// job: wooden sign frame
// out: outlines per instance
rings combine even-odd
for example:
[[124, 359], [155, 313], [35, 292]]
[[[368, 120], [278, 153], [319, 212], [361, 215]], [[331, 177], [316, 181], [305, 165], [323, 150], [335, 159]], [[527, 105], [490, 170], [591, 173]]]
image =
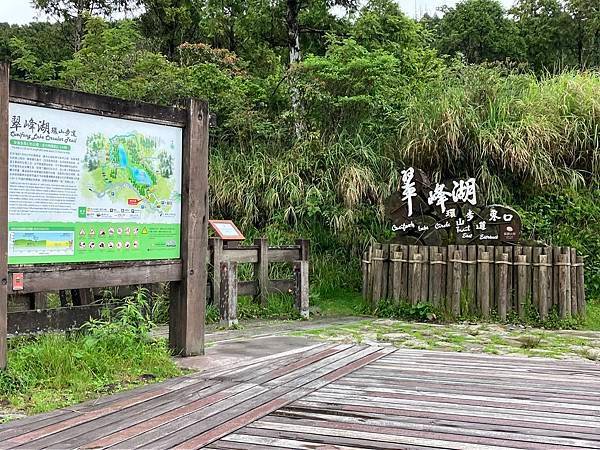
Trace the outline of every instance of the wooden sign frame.
[[[241, 232], [234, 223], [233, 221], [229, 220], [208, 220], [211, 227], [223, 241], [242, 241], [246, 239]], [[237, 234], [233, 236], [224, 234], [218, 225], [227, 225], [232, 227]]]
[[[22, 274], [23, 288], [19, 293], [28, 293], [69, 289], [103, 287], [171, 282], [169, 335], [170, 345], [183, 356], [204, 354], [205, 290], [207, 278], [206, 265], [208, 238], [208, 133], [209, 112], [207, 102], [189, 98], [185, 109], [148, 104], [9, 80], [9, 65], [1, 62], [0, 67], [0, 369], [7, 366], [7, 295], [13, 293], [13, 274]], [[182, 170], [181, 229], [180, 259], [167, 260], [133, 261], [66, 264], [8, 265], [8, 182], [9, 102], [41, 106], [62, 110], [179, 127], [183, 130]]]

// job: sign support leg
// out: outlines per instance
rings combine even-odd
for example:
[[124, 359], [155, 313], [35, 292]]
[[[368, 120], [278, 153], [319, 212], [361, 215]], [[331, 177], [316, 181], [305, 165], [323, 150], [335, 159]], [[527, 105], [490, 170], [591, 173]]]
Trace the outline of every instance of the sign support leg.
[[169, 335], [171, 347], [182, 356], [203, 355], [204, 348], [206, 284], [207, 280], [206, 263], [208, 240], [208, 123], [209, 116], [207, 104], [191, 98], [188, 105], [188, 118], [184, 136], [182, 161], [183, 165], [182, 182], [181, 241], [182, 281], [171, 283], [170, 314], [170, 328]]
[[9, 95], [9, 64], [3, 62], [0, 66], [0, 369], [6, 368], [7, 362], [7, 314], [8, 272], [8, 151]]

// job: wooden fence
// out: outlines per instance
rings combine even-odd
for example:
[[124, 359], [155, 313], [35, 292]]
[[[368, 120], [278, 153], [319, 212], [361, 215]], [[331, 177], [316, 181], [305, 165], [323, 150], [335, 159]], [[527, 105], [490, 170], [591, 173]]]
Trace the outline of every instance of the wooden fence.
[[[224, 241], [219, 238], [211, 238], [209, 242], [211, 274], [209, 287], [210, 294], [207, 298], [212, 299], [212, 304], [219, 307], [222, 324], [228, 326], [237, 324], [237, 295], [246, 295], [255, 297], [262, 306], [266, 306], [268, 294], [276, 292], [289, 293], [294, 294], [296, 307], [303, 318], [308, 318], [309, 310], [309, 240], [298, 240], [295, 245], [269, 247], [266, 238], [256, 239], [253, 245], [240, 245], [235, 241]], [[275, 280], [269, 279], [269, 263], [284, 262], [293, 264], [294, 272], [293, 279]], [[241, 263], [252, 263], [254, 267], [254, 279], [247, 281], [239, 281], [237, 275], [237, 265]]]
[[521, 318], [525, 317], [528, 305], [534, 306], [542, 318], [546, 318], [551, 308], [556, 306], [562, 318], [585, 314], [584, 265], [583, 258], [571, 247], [479, 246], [464, 245], [430, 246], [384, 244], [374, 244], [364, 255], [362, 264], [363, 284], [363, 296], [374, 304], [382, 299], [403, 300], [413, 304], [427, 302], [450, 313], [455, 316], [474, 314], [487, 318], [495, 311], [501, 320], [505, 320], [510, 312], [518, 313]]

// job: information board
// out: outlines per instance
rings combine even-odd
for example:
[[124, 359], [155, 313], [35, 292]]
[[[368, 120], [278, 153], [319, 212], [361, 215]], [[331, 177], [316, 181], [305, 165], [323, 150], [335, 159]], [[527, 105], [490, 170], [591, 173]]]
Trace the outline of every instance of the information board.
[[8, 255], [10, 264], [168, 259], [180, 258], [182, 135], [182, 129], [177, 127], [108, 117], [11, 102], [9, 106], [9, 230]]

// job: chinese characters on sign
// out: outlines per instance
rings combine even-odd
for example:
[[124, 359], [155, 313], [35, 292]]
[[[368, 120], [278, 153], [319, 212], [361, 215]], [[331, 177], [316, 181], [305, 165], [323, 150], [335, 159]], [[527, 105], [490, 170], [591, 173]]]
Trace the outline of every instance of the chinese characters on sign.
[[9, 264], [22, 264], [165, 259], [180, 258], [182, 129], [178, 127], [115, 118], [11, 102], [9, 106], [8, 249]]
[[386, 201], [386, 215], [392, 222], [392, 230], [398, 234], [399, 240], [408, 243], [432, 245], [455, 244], [477, 244], [488, 245], [515, 242], [520, 238], [521, 220], [515, 210], [501, 205], [484, 206], [479, 203], [477, 187], [475, 178], [460, 179], [444, 183], [430, 183], [423, 171], [409, 167], [401, 172], [402, 176], [400, 190]]

